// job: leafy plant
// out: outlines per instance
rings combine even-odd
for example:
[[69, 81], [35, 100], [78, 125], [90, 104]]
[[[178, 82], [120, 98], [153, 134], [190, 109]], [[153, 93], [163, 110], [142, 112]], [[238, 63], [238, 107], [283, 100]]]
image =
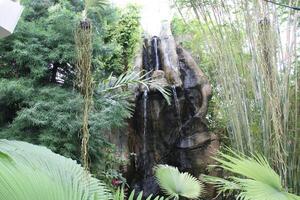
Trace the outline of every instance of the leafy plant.
[[[299, 200], [300, 197], [293, 194], [287, 192], [283, 186], [282, 186], [280, 177], [270, 166], [266, 158], [259, 154], [251, 157], [246, 157], [229, 150], [230, 154], [219, 153], [219, 157], [214, 159], [220, 163], [220, 167], [239, 176], [232, 176], [227, 180], [221, 178], [209, 176], [203, 176], [204, 181], [211, 184], [214, 184], [220, 193], [223, 192], [227, 192], [238, 191], [238, 195], [237, 198], [243, 200]], [[240, 176], [244, 177], [246, 178], [240, 178]]]
[[90, 8], [88, 7], [98, 6], [96, 7], [100, 8], [104, 9], [104, 6], [107, 6], [108, 3], [107, 0], [85, 0], [85, 3], [86, 7]]
[[106, 41], [116, 41], [118, 47], [117, 51], [111, 53], [106, 57], [109, 59], [102, 59], [105, 63], [105, 68], [112, 70], [118, 75], [127, 71], [127, 70], [132, 68], [132, 63], [137, 52], [137, 47], [138, 49], [141, 39], [141, 34], [140, 23], [139, 21], [140, 17], [139, 8], [134, 5], [129, 5], [124, 9], [119, 11], [119, 19], [117, 23], [109, 25], [108, 37], [107, 35]]
[[0, 193], [1, 199], [10, 200], [64, 200], [107, 200], [111, 198], [110, 192], [106, 189], [104, 184], [100, 181], [94, 178], [79, 165], [74, 161], [54, 153], [44, 147], [38, 146], [23, 142], [17, 141], [0, 140]]
[[186, 172], [183, 173], [179, 172], [178, 168], [172, 166], [164, 165], [159, 165], [154, 169], [155, 171], [155, 176], [159, 185], [164, 192], [172, 198], [173, 197], [178, 200], [180, 196], [185, 197], [191, 199], [195, 199], [199, 197], [202, 193], [203, 191], [203, 186], [201, 182], [197, 179], [188, 173]]
[[[0, 99], [0, 105], [2, 109], [0, 112], [4, 125], [0, 124], [0, 138], [13, 139], [25, 141], [35, 144], [45, 146], [55, 152], [66, 157], [79, 161], [80, 159], [80, 135], [79, 137], [81, 115], [80, 114], [80, 108], [82, 104], [82, 98], [79, 94], [72, 92], [57, 86], [47, 87], [34, 87], [29, 83], [22, 81], [6, 80], [0, 82]], [[116, 96], [112, 92], [105, 95], [95, 95], [93, 108], [89, 122], [92, 140], [90, 141], [89, 150], [89, 156], [91, 160], [91, 167], [92, 173], [97, 175], [97, 177], [101, 176], [103, 170], [106, 170], [113, 166], [117, 165], [118, 159], [108, 160], [107, 157], [114, 154], [114, 146], [108, 142], [106, 138], [108, 133], [113, 129], [121, 128], [126, 122], [123, 120], [131, 116], [130, 108], [133, 106], [128, 102], [128, 96], [125, 92]], [[12, 113], [11, 118], [5, 113]], [[11, 120], [9, 124], [5, 122]]]
[[11, 123], [16, 116], [18, 111], [20, 111], [22, 108], [26, 106], [26, 103], [23, 103], [27, 100], [30, 99], [31, 95], [32, 95], [33, 91], [31, 87], [27, 87], [29, 81], [25, 81], [22, 79], [10, 81], [4, 79], [0, 79], [0, 108], [1, 106], [0, 115], [0, 127], [4, 126], [8, 123]]
[[[126, 196], [123, 188], [118, 188], [118, 189], [114, 197], [114, 200], [125, 200], [126, 198]], [[130, 194], [128, 198], [128, 200], [142, 200], [143, 196], [143, 191], [142, 191], [138, 193], [136, 198], [134, 198], [135, 196], [135, 190], [133, 190]], [[154, 198], [152, 194], [150, 195], [145, 199], [148, 200], [152, 200], [150, 199], [159, 200], [163, 200], [166, 198], [158, 196], [157, 196]]]
[[147, 74], [142, 75], [142, 72], [129, 71], [127, 72], [122, 74], [117, 78], [113, 77], [112, 74], [106, 79], [105, 79], [100, 83], [98, 88], [98, 92], [104, 94], [108, 92], [110, 92], [114, 90], [124, 89], [125, 87], [125, 90], [129, 88], [134, 85], [138, 84], [141, 85], [147, 90], [151, 87], [159, 91], [163, 96], [166, 100], [169, 105], [170, 103], [170, 91], [166, 88], [161, 87], [156, 81], [154, 81], [150, 78], [146, 78]]

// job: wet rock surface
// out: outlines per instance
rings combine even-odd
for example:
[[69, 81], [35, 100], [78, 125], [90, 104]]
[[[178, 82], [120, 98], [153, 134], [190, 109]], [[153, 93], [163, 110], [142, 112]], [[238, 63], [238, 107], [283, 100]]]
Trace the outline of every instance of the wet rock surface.
[[158, 194], [160, 190], [153, 176], [153, 167], [158, 164], [167, 164], [176, 166], [182, 171], [188, 171], [196, 177], [203, 173], [208, 174], [207, 169], [207, 165], [214, 163], [211, 157], [215, 155], [219, 147], [219, 141], [217, 136], [208, 130], [205, 118], [207, 111], [208, 104], [211, 94], [211, 87], [207, 78], [199, 68], [191, 56], [181, 47], [176, 45], [172, 35], [167, 31], [163, 31], [160, 37], [155, 37], [145, 40], [142, 56], [138, 70], [146, 70], [160, 84], [171, 91], [171, 104], [169, 105], [164, 97], [156, 90], [152, 90], [146, 92], [141, 89], [138, 90], [135, 101], [136, 107], [132, 118], [129, 123], [128, 140], [128, 149], [131, 161], [128, 167], [127, 178], [129, 185], [139, 191], [143, 190], [145, 195], [152, 194]]

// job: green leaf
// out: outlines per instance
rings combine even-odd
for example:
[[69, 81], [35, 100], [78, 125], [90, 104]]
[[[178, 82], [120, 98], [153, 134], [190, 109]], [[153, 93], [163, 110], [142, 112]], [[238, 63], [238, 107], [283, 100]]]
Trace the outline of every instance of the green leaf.
[[228, 154], [219, 152], [219, 157], [215, 158], [219, 163], [221, 167], [235, 174], [245, 178], [241, 178], [234, 176], [229, 177], [229, 181], [221, 178], [208, 176], [204, 176], [204, 181], [208, 183], [213, 184], [218, 188], [219, 192], [237, 191], [239, 192], [238, 199], [245, 200], [299, 200], [300, 197], [289, 193], [285, 190], [281, 183], [280, 177], [270, 166], [265, 157], [258, 155], [254, 155], [251, 157], [247, 157], [243, 155], [238, 154], [234, 152], [230, 148]]
[[111, 195], [103, 183], [93, 177], [74, 161], [54, 153], [44, 147], [38, 146], [23, 142], [16, 141], [0, 140], [0, 150], [2, 158], [8, 156], [15, 161], [11, 163], [9, 159], [1, 159], [0, 166], [0, 195], [1, 199], [10, 200], [76, 200], [111, 199]]
[[155, 169], [155, 176], [159, 185], [164, 192], [168, 195], [177, 199], [181, 196], [184, 197], [192, 199], [196, 199], [197, 198], [202, 194], [203, 190], [203, 186], [201, 182], [197, 179], [188, 173], [187, 172], [183, 173], [179, 172], [178, 168], [166, 165], [158, 165]]
[[134, 198], [135, 190], [133, 190], [130, 195], [128, 199], [129, 200], [133, 200]]
[[143, 195], [143, 191], [141, 191], [138, 196], [136, 200], [142, 200]]

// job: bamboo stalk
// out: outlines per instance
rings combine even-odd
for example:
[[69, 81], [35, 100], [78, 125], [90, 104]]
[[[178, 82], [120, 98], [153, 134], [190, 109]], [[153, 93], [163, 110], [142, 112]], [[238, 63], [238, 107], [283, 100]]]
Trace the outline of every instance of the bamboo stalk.
[[[298, 97], [299, 93], [297, 63], [296, 53], [296, 28], [298, 15], [290, 10], [289, 17], [292, 22], [287, 29], [285, 47], [281, 41], [282, 27], [281, 20], [277, 6], [263, 1], [252, 0], [248, 1], [238, 0], [229, 1], [219, 0], [206, 4], [199, 0], [190, 0], [189, 5], [194, 12], [199, 24], [199, 30], [205, 39], [206, 47], [206, 54], [211, 57], [217, 69], [216, 78], [221, 89], [220, 102], [223, 102], [224, 113], [227, 113], [229, 138], [233, 146], [239, 151], [248, 153], [262, 151], [280, 174], [286, 186], [291, 187], [295, 193], [299, 193], [299, 183], [296, 182], [299, 177], [299, 141], [297, 131], [299, 127], [298, 121], [299, 111]], [[251, 130], [254, 126], [259, 126], [259, 130]], [[234, 13], [233, 10], [237, 10], [241, 12]], [[259, 24], [257, 19], [263, 19]], [[290, 2], [291, 6], [297, 5], [298, 1], [294, 5]], [[295, 141], [290, 145], [291, 139]], [[244, 55], [249, 54], [249, 59]]]

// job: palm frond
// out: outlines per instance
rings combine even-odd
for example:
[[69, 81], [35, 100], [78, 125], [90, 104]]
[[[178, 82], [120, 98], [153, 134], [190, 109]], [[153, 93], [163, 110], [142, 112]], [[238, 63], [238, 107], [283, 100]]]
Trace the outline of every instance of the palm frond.
[[106, 200], [111, 199], [111, 195], [103, 183], [93, 177], [74, 161], [54, 153], [44, 147], [38, 146], [23, 142], [17, 141], [0, 140], [0, 193], [1, 199], [10, 200], [42, 200], [87, 200], [102, 199]]
[[139, 84], [145, 87], [146, 90], [149, 90], [150, 87], [155, 89], [159, 91], [163, 96], [166, 100], [169, 105], [170, 103], [170, 90], [162, 87], [154, 81], [147, 77], [150, 72], [146, 73], [147, 74], [142, 75], [142, 72], [138, 72], [132, 71], [131, 72], [127, 72], [122, 74], [117, 78], [112, 76], [112, 74], [106, 79], [101, 82], [98, 87], [98, 92], [103, 94], [108, 93], [115, 90], [121, 90], [122, 88], [126, 88]]
[[239, 190], [241, 189], [240, 185], [234, 182], [235, 181], [230, 181], [219, 177], [215, 177], [206, 175], [202, 175], [201, 178], [204, 182], [209, 184], [213, 184], [214, 186], [217, 190], [219, 194], [224, 193], [231, 193], [232, 191]]
[[186, 197], [186, 198], [195, 199], [199, 197], [202, 194], [203, 190], [203, 186], [201, 182], [197, 179], [188, 173], [187, 172], [183, 173], [179, 172], [178, 168], [166, 165], [158, 165], [155, 169], [155, 176], [159, 185], [164, 192], [168, 195], [177, 199], [179, 199], [179, 196]]
[[241, 193], [238, 195], [238, 199], [249, 200], [255, 200], [259, 199], [268, 200], [299, 200], [300, 198], [300, 197], [289, 193], [284, 191], [283, 189], [278, 190], [278, 189], [273, 187], [270, 185], [263, 182], [258, 181], [251, 179], [236, 179], [235, 181], [241, 185], [242, 189]]
[[256, 155], [251, 157], [247, 157], [240, 155], [236, 153], [231, 150], [228, 151], [233, 155], [233, 156], [219, 152], [219, 158], [215, 158], [221, 165], [221, 167], [227, 170], [232, 172], [246, 177], [255, 180], [265, 183], [279, 190], [282, 188], [281, 181], [279, 176], [271, 167], [268, 162], [264, 157], [260, 155]]
[[86, 9], [87, 8], [93, 7], [97, 7], [103, 9], [104, 9], [104, 7], [108, 5], [108, 1], [106, 0], [85, 0]]
[[246, 200], [299, 200], [300, 197], [293, 194], [287, 192], [282, 185], [280, 177], [270, 166], [265, 157], [258, 154], [251, 157], [247, 157], [243, 155], [238, 154], [229, 149], [228, 150], [231, 155], [223, 153], [219, 153], [219, 157], [214, 159], [220, 163], [220, 167], [240, 176], [244, 177], [246, 178], [242, 178], [233, 176], [229, 177], [229, 181], [216, 177], [204, 176], [205, 182], [215, 185], [220, 192], [225, 192], [238, 190], [239, 194], [237, 199]]
[[138, 84], [144, 85], [147, 88], [145, 89], [149, 89], [147, 83], [149, 83], [150, 79], [145, 77], [147, 76], [145, 75], [141, 75], [141, 73], [139, 72], [131, 71], [133, 72], [129, 72], [121, 74], [118, 78], [112, 76], [112, 74], [106, 79], [102, 81], [99, 85], [98, 90], [98, 92], [103, 93], [110, 92], [108, 91], [116, 90], [120, 88], [127, 87], [131, 85]]
[[152, 81], [152, 79], [149, 83], [150, 87], [151, 87], [159, 91], [167, 102], [169, 106], [171, 104], [170, 99], [170, 94], [171, 96], [170, 89], [168, 88], [164, 88], [159, 85], [156, 81]]

